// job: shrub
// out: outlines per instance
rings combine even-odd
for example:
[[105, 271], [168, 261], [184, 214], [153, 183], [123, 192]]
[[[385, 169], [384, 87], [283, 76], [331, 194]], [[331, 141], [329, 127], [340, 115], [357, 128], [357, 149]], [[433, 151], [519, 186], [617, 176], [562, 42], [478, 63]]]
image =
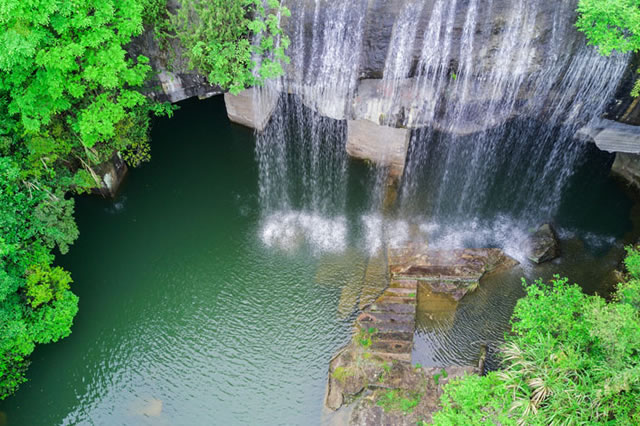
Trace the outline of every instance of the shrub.
[[613, 303], [607, 303], [602, 297], [585, 295], [577, 285], [569, 285], [567, 279], [556, 277], [548, 284], [539, 280], [530, 285], [524, 282], [527, 294], [516, 305], [512, 319], [512, 332], [505, 337], [505, 344], [501, 350], [502, 369], [484, 377], [470, 376], [446, 385], [442, 400], [442, 410], [435, 415], [434, 423], [443, 425], [466, 424], [575, 424], [614, 423], [618, 425], [640, 424], [640, 410], [637, 403], [640, 397], [640, 282], [637, 278], [640, 253], [630, 248], [625, 263], [632, 277], [627, 283], [619, 284]]

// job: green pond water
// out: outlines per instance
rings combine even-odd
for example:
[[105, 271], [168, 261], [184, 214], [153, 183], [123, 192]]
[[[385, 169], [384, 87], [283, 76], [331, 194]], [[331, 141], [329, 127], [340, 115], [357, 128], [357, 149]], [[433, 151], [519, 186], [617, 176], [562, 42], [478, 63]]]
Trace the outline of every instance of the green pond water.
[[[78, 197], [76, 211], [81, 236], [69, 253], [58, 261], [72, 272], [81, 307], [70, 337], [58, 343], [36, 348], [28, 375], [29, 381], [12, 397], [0, 403], [0, 425], [162, 425], [323, 424], [332, 418], [322, 407], [328, 364], [333, 354], [348, 341], [368, 260], [366, 230], [360, 217], [367, 211], [365, 192], [372, 174], [361, 164], [350, 163], [345, 217], [347, 233], [344, 248], [327, 254], [303, 244], [287, 250], [265, 245], [258, 193], [258, 175], [252, 131], [228, 123], [221, 96], [205, 101], [187, 101], [172, 120], [159, 120], [153, 127], [153, 162], [131, 172], [117, 200], [94, 197]], [[462, 300], [456, 312], [439, 315], [419, 314], [413, 361], [427, 365], [474, 362], [480, 342], [499, 343], [517, 298], [523, 294], [519, 278], [565, 273], [591, 291], [607, 291], [609, 273], [620, 259], [621, 239], [631, 237], [633, 203], [614, 182], [604, 176], [587, 190], [578, 185], [561, 210], [558, 222], [564, 228], [563, 259], [541, 267], [524, 266], [484, 281], [478, 291]], [[611, 161], [596, 154], [595, 162]]]

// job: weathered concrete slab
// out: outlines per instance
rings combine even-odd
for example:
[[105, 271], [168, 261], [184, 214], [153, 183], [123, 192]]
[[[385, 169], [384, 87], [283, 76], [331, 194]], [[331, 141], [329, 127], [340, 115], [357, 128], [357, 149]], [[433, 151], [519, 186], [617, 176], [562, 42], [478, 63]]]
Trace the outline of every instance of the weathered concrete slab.
[[226, 92], [224, 96], [228, 116], [230, 121], [262, 132], [266, 127], [277, 105], [279, 96], [278, 92], [254, 88], [242, 91], [237, 96]]
[[615, 153], [640, 154], [640, 126], [636, 126], [622, 123], [610, 120], [602, 119], [593, 122], [577, 131], [576, 136], [585, 139], [593, 140], [600, 150]]
[[367, 120], [348, 120], [348, 131], [346, 148], [349, 155], [356, 158], [367, 160], [382, 166], [389, 167], [391, 176], [401, 176], [404, 169], [411, 133], [408, 129], [397, 128], [382, 126]]
[[[388, 249], [389, 266], [392, 279], [415, 279], [423, 285], [428, 285], [431, 292], [449, 294], [456, 302], [463, 298], [467, 293], [476, 289], [480, 280], [485, 273], [501, 268], [509, 268], [515, 266], [518, 262], [508, 256], [501, 249], [469, 249], [447, 250], [429, 250], [426, 245], [408, 245], [410, 246], [392, 248]], [[408, 292], [397, 289], [384, 293], [392, 297], [406, 297]]]

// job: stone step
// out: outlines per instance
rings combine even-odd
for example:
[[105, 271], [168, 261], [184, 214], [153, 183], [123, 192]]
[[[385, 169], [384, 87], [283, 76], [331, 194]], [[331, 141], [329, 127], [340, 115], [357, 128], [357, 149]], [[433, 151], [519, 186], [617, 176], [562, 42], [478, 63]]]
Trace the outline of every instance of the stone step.
[[388, 340], [399, 341], [404, 341], [413, 342], [414, 334], [412, 330], [412, 332], [390, 331], [383, 332], [379, 331], [375, 334], [375, 338], [382, 341]]
[[425, 281], [424, 285], [428, 287], [432, 292], [439, 293], [445, 293], [453, 295], [457, 291], [463, 291], [465, 293], [478, 287], [480, 281], [461, 281], [439, 280], [435, 280], [433, 281]]
[[468, 265], [414, 265], [404, 268], [398, 268], [392, 271], [394, 279], [403, 278], [408, 278], [421, 279], [422, 277], [443, 276], [469, 276], [479, 278], [484, 274], [484, 268], [481, 264], [478, 268]]
[[371, 305], [368, 311], [371, 312], [388, 312], [400, 314], [408, 314], [415, 315], [416, 310], [416, 306], [414, 304], [398, 303], [385, 303], [381, 304], [379, 303]]
[[415, 298], [417, 295], [417, 287], [415, 288], [389, 288], [383, 292], [383, 296], [400, 297], [406, 297]]
[[397, 280], [392, 280], [389, 286], [389, 288], [409, 288], [416, 289], [418, 284], [418, 281], [414, 279], [401, 280], [395, 279]]
[[374, 304], [376, 306], [382, 304], [404, 304], [415, 305], [417, 297], [397, 297], [384, 295], [378, 299]]
[[410, 333], [413, 335], [415, 328], [414, 322], [409, 323], [405, 322], [385, 321], [380, 321], [382, 322], [369, 323], [368, 327], [375, 327], [378, 331], [375, 335], [379, 337], [383, 334], [391, 332]]
[[418, 281], [419, 285], [425, 282], [440, 281], [463, 282], [470, 282], [479, 281], [480, 277], [476, 275], [466, 275], [462, 274], [460, 275], [439, 275], [419, 277]]
[[400, 314], [388, 312], [363, 312], [358, 316], [357, 321], [362, 324], [374, 324], [378, 322], [386, 322], [409, 323], [415, 323], [415, 314]]
[[372, 356], [377, 358], [383, 361], [389, 361], [387, 362], [395, 361], [411, 363], [411, 353], [398, 353], [376, 352], [371, 352]]
[[407, 353], [411, 354], [412, 348], [412, 341], [398, 341], [388, 340], [382, 341], [376, 339], [368, 349], [373, 353], [386, 353], [403, 354]]

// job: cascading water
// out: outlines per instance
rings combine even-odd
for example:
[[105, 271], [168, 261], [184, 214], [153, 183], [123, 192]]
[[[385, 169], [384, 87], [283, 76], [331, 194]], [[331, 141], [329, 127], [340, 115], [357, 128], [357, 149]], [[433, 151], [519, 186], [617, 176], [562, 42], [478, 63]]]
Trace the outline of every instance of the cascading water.
[[346, 114], [357, 83], [358, 71], [358, 55], [361, 50], [365, 1], [358, 2], [332, 2], [325, 4], [319, 1], [289, 5], [292, 12], [288, 27], [293, 46], [289, 53], [294, 65], [286, 76], [257, 91], [256, 103], [265, 97], [279, 96], [279, 100], [268, 127], [257, 135], [257, 154], [260, 170], [260, 188], [261, 202], [265, 215], [263, 239], [267, 244], [288, 248], [296, 247], [305, 238], [314, 248], [322, 250], [341, 250], [346, 244], [346, 226], [344, 214], [347, 177], [347, 157], [345, 149], [346, 131]]
[[[383, 30], [371, 26], [371, 15], [381, 2], [333, 0], [306, 0], [288, 4], [293, 14], [285, 26], [293, 44], [288, 52], [293, 62], [284, 78], [259, 91], [256, 103], [266, 96], [282, 93], [268, 128], [258, 135], [257, 152], [260, 168], [260, 192], [266, 218], [265, 241], [288, 245], [303, 234], [321, 248], [344, 247], [347, 232], [344, 214], [347, 180], [347, 120], [367, 119], [380, 125], [412, 129], [412, 139], [401, 185], [398, 217], [392, 221], [399, 230], [411, 222], [436, 245], [504, 245], [516, 235], [553, 218], [575, 167], [580, 163], [585, 146], [573, 139], [577, 129], [600, 116], [615, 90], [629, 59], [625, 56], [601, 57], [595, 49], [586, 46], [583, 36], [574, 29], [576, 2], [551, 2], [547, 0], [468, 0], [405, 0], [394, 3], [395, 20], [386, 40], [386, 59], [375, 81], [375, 73], [365, 74], [369, 52], [379, 41], [370, 33]], [[379, 96], [363, 108], [357, 105], [368, 87], [375, 86]], [[369, 235], [386, 221], [369, 213], [364, 222]], [[381, 169], [372, 191], [380, 193], [387, 174]], [[368, 236], [367, 245], [380, 246]], [[370, 196], [377, 207], [381, 197]]]
[[[602, 113], [618, 84], [618, 80], [627, 64], [627, 57], [603, 58], [592, 48], [584, 46], [584, 40], [572, 27], [575, 5], [568, 2], [557, 3], [552, 17], [541, 15], [542, 1], [519, 0], [511, 6], [500, 29], [482, 22], [475, 0], [467, 5], [466, 19], [460, 40], [460, 61], [448, 73], [428, 66], [438, 62], [429, 46], [438, 46], [437, 51], [447, 52], [446, 44], [440, 48], [437, 22], [431, 21], [428, 29], [436, 28], [425, 41], [421, 62], [418, 91], [426, 104], [421, 111], [423, 121], [431, 125], [415, 131], [411, 155], [404, 176], [403, 203], [406, 210], [420, 211], [440, 226], [460, 228], [467, 228], [470, 233], [478, 234], [478, 222], [489, 221], [488, 227], [496, 227], [495, 220], [508, 218], [518, 223], [515, 227], [525, 229], [552, 218], [562, 199], [562, 192], [583, 151], [583, 146], [573, 138], [579, 128]], [[501, 36], [491, 68], [480, 68], [474, 62], [474, 50], [489, 45], [495, 32]], [[553, 19], [551, 34], [539, 34], [540, 19]], [[532, 45], [542, 37], [549, 37], [543, 57]]]

